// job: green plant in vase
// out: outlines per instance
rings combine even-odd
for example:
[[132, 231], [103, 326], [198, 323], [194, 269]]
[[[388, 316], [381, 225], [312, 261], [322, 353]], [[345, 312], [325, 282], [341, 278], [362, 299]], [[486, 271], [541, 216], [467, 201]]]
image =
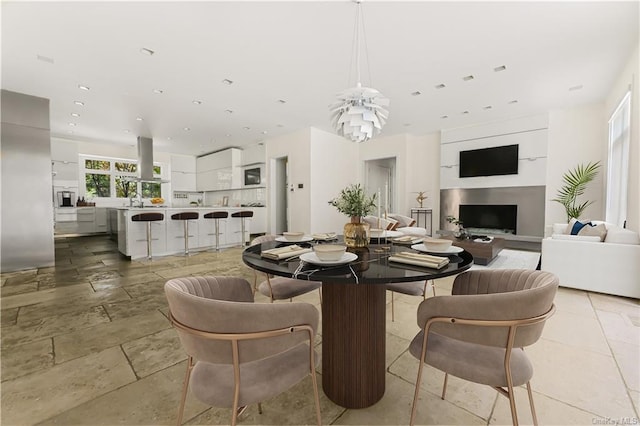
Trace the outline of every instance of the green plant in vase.
[[462, 239], [467, 239], [468, 235], [467, 231], [465, 230], [463, 226], [463, 222], [454, 217], [450, 215], [448, 215], [445, 219], [447, 222], [457, 226], [458, 230], [454, 232], [454, 237]]
[[366, 247], [369, 242], [369, 224], [362, 222], [362, 218], [372, 212], [377, 207], [376, 202], [376, 194], [368, 197], [360, 184], [353, 184], [341, 190], [339, 196], [328, 202], [340, 212], [350, 217], [350, 223], [345, 224], [344, 229], [344, 236], [345, 244], [349, 247]]

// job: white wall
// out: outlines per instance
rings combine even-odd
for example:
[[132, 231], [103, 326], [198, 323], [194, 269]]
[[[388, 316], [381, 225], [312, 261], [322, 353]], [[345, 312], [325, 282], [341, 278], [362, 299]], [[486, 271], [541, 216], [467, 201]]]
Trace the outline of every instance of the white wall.
[[[442, 133], [440, 185], [441, 189], [460, 188], [481, 188], [527, 186], [545, 186], [545, 172], [547, 165], [547, 131], [548, 123], [546, 114], [532, 116], [444, 131]], [[519, 151], [518, 174], [514, 175], [494, 176], [484, 176], [464, 178], [459, 178], [459, 152], [469, 150], [509, 145], [517, 144]]]
[[[275, 193], [271, 189], [273, 185], [272, 179], [275, 175], [272, 162], [277, 158], [288, 157], [289, 170], [288, 183], [290, 188], [288, 205], [289, 209], [289, 221], [288, 226], [289, 230], [309, 232], [311, 223], [310, 214], [310, 195], [311, 141], [311, 128], [305, 128], [289, 134], [265, 140], [266, 174], [268, 178], [267, 203], [268, 212], [267, 217], [267, 232], [271, 233], [275, 228], [275, 210], [276, 206]], [[297, 189], [298, 184], [303, 184], [304, 189]]]
[[338, 196], [341, 190], [350, 184], [359, 182], [358, 176], [358, 144], [350, 141], [343, 137], [311, 127], [310, 162], [310, 184], [308, 188], [310, 195], [310, 232], [336, 232], [342, 235], [344, 224], [350, 220], [344, 215], [328, 204], [328, 201]]
[[[549, 115], [548, 146], [548, 154], [546, 178], [547, 190], [545, 212], [545, 221], [546, 235], [553, 223], [566, 223], [567, 219], [564, 207], [559, 203], [550, 201], [556, 196], [558, 190], [562, 185], [562, 177], [564, 173], [582, 163], [600, 161], [606, 165], [607, 129], [607, 119], [604, 113], [604, 106], [601, 102], [562, 110], [550, 110]], [[587, 207], [581, 218], [603, 220], [605, 203], [604, 184], [605, 168], [603, 167], [595, 180], [590, 183], [585, 193], [579, 200], [593, 200], [594, 204]]]
[[407, 215], [411, 207], [420, 207], [416, 199], [418, 191], [423, 191], [428, 198], [423, 203], [423, 208], [432, 208], [432, 226], [433, 231], [438, 230], [438, 219], [440, 215], [440, 144], [441, 140], [440, 133], [433, 133], [421, 136], [407, 136], [407, 143], [406, 186], [404, 190], [406, 195], [406, 199], [404, 209]]
[[627, 218], [627, 228], [635, 230], [640, 230], [640, 82], [638, 81], [640, 77], [640, 61], [638, 44], [631, 55], [626, 65], [616, 80], [605, 102], [604, 113], [607, 121], [628, 89], [631, 88], [631, 136], [629, 156], [630, 157], [629, 168], [629, 190]]

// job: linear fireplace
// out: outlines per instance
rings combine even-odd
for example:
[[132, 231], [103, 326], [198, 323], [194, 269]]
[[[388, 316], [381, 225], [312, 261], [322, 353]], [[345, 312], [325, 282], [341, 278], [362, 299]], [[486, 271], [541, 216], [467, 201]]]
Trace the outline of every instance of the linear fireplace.
[[517, 205], [493, 204], [460, 204], [458, 218], [463, 224], [464, 228], [474, 233], [486, 233], [517, 234]]

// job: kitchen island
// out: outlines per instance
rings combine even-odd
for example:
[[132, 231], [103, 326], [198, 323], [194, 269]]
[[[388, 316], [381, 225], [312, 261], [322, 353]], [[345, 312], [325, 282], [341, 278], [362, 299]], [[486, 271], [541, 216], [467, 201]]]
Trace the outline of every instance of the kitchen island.
[[173, 214], [184, 212], [199, 212], [199, 219], [189, 220], [189, 249], [194, 251], [211, 249], [216, 246], [215, 229], [215, 220], [204, 218], [204, 214], [215, 211], [227, 211], [230, 217], [220, 220], [220, 229], [219, 244], [221, 248], [241, 245], [241, 226], [240, 219], [232, 218], [231, 213], [248, 210], [254, 212], [254, 217], [246, 220], [245, 240], [250, 241], [250, 234], [262, 233], [266, 232], [266, 207], [149, 207], [126, 207], [116, 208], [117, 214], [117, 234], [118, 248], [121, 253], [134, 259], [147, 257], [146, 228], [146, 222], [132, 222], [132, 216], [144, 212], [164, 213], [164, 220], [151, 222], [152, 236], [152, 256], [160, 256], [184, 253], [184, 232], [183, 221], [170, 219]]

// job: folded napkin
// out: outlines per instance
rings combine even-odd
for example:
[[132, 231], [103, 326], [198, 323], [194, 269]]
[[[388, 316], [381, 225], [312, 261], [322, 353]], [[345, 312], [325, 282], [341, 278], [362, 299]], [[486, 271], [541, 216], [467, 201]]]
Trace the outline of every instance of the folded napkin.
[[400, 252], [389, 257], [389, 260], [394, 262], [426, 267], [436, 269], [440, 269], [449, 264], [449, 258], [436, 256], [425, 254], [420, 254], [408, 252]]
[[261, 252], [261, 257], [275, 260], [279, 260], [300, 255], [312, 251], [312, 248], [304, 248], [294, 244], [288, 246], [265, 250]]
[[423, 238], [409, 235], [405, 235], [407, 236], [396, 237], [398, 238], [394, 238], [391, 240], [395, 243], [408, 244], [416, 244], [423, 241]]
[[337, 237], [336, 233], [332, 232], [333, 233], [318, 233], [312, 234], [312, 238], [319, 241], [326, 240], [331, 240], [336, 238]]

